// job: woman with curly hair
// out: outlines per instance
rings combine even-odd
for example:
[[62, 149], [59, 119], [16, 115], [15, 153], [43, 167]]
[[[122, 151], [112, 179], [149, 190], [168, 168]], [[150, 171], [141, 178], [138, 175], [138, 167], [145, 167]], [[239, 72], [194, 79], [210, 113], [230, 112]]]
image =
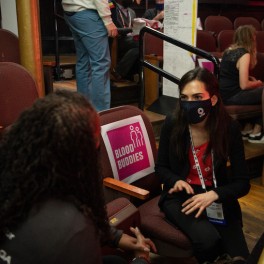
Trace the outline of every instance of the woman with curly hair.
[[[118, 247], [144, 252], [145, 249], [153, 246], [152, 242], [144, 238], [139, 243], [137, 239], [109, 227], [102, 188], [102, 181], [99, 168], [98, 151], [100, 131], [99, 120], [97, 113], [86, 99], [80, 94], [64, 91], [60, 91], [37, 100], [32, 107], [26, 110], [3, 137], [0, 143], [0, 263], [23, 264], [42, 264], [62, 263], [67, 264], [102, 263], [100, 244], [100, 240]], [[125, 263], [117, 257], [112, 257], [115, 263]], [[138, 230], [133, 229], [134, 233], [139, 236]]]
[[[260, 105], [262, 102], [263, 85], [262, 81], [256, 79], [252, 76], [250, 76], [250, 71], [255, 67], [257, 62], [256, 55], [257, 50], [256, 47], [256, 31], [254, 27], [250, 25], [244, 25], [237, 28], [235, 32], [233, 44], [224, 52], [220, 67], [220, 76], [219, 83], [221, 96], [225, 105]], [[243, 137], [252, 143], [264, 143], [264, 135], [262, 117], [260, 117], [248, 121], [242, 132]]]

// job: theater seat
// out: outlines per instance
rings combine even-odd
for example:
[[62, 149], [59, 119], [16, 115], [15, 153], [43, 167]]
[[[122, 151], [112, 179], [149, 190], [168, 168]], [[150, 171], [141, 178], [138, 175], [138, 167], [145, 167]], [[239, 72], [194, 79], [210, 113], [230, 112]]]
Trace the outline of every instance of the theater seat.
[[196, 47], [200, 49], [204, 50], [208, 52], [216, 52], [217, 50], [216, 41], [212, 33], [213, 32], [202, 30], [197, 30], [197, 36]]
[[20, 63], [20, 59], [19, 42], [18, 38], [15, 34], [8, 30], [4, 29], [0, 29], [0, 61], [3, 62], [11, 62]]
[[246, 25], [251, 25], [258, 31], [262, 30], [261, 29], [261, 25], [260, 23], [256, 18], [252, 17], [237, 17], [234, 21], [234, 29], [236, 30], [239, 26]]
[[158, 203], [161, 187], [158, 177], [154, 174], [154, 166], [157, 154], [155, 137], [152, 126], [148, 118], [143, 111], [134, 106], [125, 105], [119, 107], [113, 108], [99, 113], [101, 128], [101, 143], [100, 151], [101, 163], [103, 164], [102, 173], [104, 178], [105, 196], [108, 202], [118, 197], [125, 197], [129, 198], [131, 202], [137, 206], [140, 213], [140, 229], [144, 235], [151, 238], [156, 245], [159, 255], [173, 257], [188, 257], [192, 256], [192, 247], [189, 239], [183, 232], [166, 221], [164, 214], [159, 209]]
[[259, 52], [264, 53], [264, 31], [257, 31], [256, 36], [257, 51]]
[[223, 52], [233, 43], [233, 39], [235, 31], [233, 30], [222, 30], [218, 35], [217, 40], [219, 52]]
[[205, 30], [213, 32], [214, 35], [216, 39], [220, 31], [225, 30], [232, 30], [233, 28], [233, 24], [230, 19], [224, 16], [207, 16], [204, 23], [204, 28]]
[[32, 105], [35, 100], [39, 97], [38, 94], [36, 84], [33, 78], [29, 72], [22, 66], [18, 64], [11, 62], [0, 62], [0, 126], [3, 131], [5, 129], [13, 123], [24, 110]]

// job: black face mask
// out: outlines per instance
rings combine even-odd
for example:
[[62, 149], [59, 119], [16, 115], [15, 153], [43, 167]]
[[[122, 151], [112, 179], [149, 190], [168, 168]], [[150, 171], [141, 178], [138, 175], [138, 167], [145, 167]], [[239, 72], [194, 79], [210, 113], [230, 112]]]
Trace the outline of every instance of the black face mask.
[[181, 101], [180, 99], [180, 105], [182, 109], [186, 115], [187, 118], [189, 123], [192, 124], [196, 124], [201, 122], [206, 118], [210, 111], [212, 106], [210, 97], [209, 99], [201, 101]]

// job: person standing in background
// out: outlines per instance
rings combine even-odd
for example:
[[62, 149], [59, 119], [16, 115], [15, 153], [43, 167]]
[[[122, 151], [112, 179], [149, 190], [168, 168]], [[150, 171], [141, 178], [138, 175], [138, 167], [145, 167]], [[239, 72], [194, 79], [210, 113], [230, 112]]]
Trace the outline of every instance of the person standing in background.
[[69, 26], [72, 33], [75, 45], [77, 57], [76, 71], [77, 91], [85, 96], [93, 105], [97, 111], [105, 110], [110, 108], [111, 95], [110, 94], [110, 79], [109, 72], [111, 61], [109, 48], [108, 37], [113, 37], [117, 36], [117, 29], [111, 18], [111, 13], [108, 0], [94, 0], [90, 1], [80, 0], [62, 0], [62, 4], [65, 19]]

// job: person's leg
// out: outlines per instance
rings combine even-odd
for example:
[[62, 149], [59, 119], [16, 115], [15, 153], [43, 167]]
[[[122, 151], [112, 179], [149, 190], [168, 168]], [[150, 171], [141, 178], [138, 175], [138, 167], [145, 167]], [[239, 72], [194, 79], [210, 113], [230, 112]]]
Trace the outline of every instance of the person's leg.
[[67, 22], [71, 30], [74, 41], [76, 52], [77, 61], [76, 62], [76, 73], [77, 91], [84, 95], [87, 99], [91, 99], [90, 91], [91, 87], [89, 84], [91, 81], [90, 71], [89, 60], [89, 56], [88, 52], [86, 48], [83, 44], [81, 40], [82, 36], [80, 33], [79, 26], [80, 15], [81, 14], [77, 13], [71, 16], [65, 15], [65, 19]]
[[226, 105], [257, 105], [262, 103], [262, 94], [264, 87], [258, 87], [258, 88], [247, 90], [242, 90], [238, 93], [227, 100], [225, 102]]
[[228, 225], [224, 226], [217, 225], [215, 226], [219, 233], [222, 239], [222, 245], [224, 252], [228, 254], [233, 258], [237, 257], [241, 257], [245, 259], [247, 259], [249, 255], [249, 251], [247, 245], [240, 222], [238, 221], [232, 220], [228, 220]]
[[92, 101], [98, 112], [110, 108], [111, 95], [110, 97], [110, 75], [109, 71], [111, 62], [107, 34], [106, 36], [98, 37], [95, 41], [95, 39], [91, 40], [86, 37], [82, 39], [86, 44], [90, 46], [90, 53], [89, 51], [90, 59], [91, 70], [92, 80], [92, 92], [91, 90], [92, 97]]
[[139, 59], [139, 43], [132, 38], [134, 37], [128, 36], [124, 36], [126, 37], [121, 37], [118, 41], [118, 51], [121, 56], [116, 67], [115, 72], [117, 72], [122, 78], [126, 78], [135, 64]]
[[[73, 16], [67, 18], [69, 22], [70, 26], [72, 30], [78, 37], [78, 43], [80, 47], [85, 47], [87, 55], [89, 59], [87, 59], [87, 63], [84, 67], [84, 60], [86, 59], [83, 53], [79, 55], [82, 62], [83, 67], [79, 66], [78, 70], [87, 71], [88, 89], [89, 98], [96, 109], [98, 111], [104, 110], [110, 108], [110, 82], [109, 71], [111, 62], [109, 48], [107, 31], [103, 23], [98, 14], [96, 10], [83, 10], [85, 11], [78, 12]], [[83, 91], [82, 87], [78, 88], [78, 90]], [[88, 75], [90, 69], [91, 79]]]
[[116, 68], [116, 72], [118, 72], [118, 73], [121, 77], [126, 78], [136, 62], [138, 61], [139, 57], [139, 52], [138, 48], [135, 48], [128, 50], [118, 63]]
[[229, 98], [225, 103], [227, 105], [255, 105], [262, 104], [262, 117], [260, 116], [253, 119], [252, 118], [253, 125], [251, 133], [247, 135], [249, 142], [254, 143], [264, 143], [263, 126], [263, 121], [262, 121], [264, 117], [264, 102], [262, 102], [263, 99], [264, 87], [258, 87], [258, 88], [247, 90], [242, 90], [237, 94], [236, 95]]
[[213, 261], [223, 252], [220, 246], [221, 238], [218, 232], [214, 226], [205, 218], [201, 216], [197, 220], [194, 216], [194, 214], [186, 215], [181, 212], [182, 208], [182, 201], [173, 198], [165, 201], [162, 208], [168, 220], [172, 223], [179, 227], [190, 239], [192, 243], [195, 256], [200, 264], [206, 261]]

